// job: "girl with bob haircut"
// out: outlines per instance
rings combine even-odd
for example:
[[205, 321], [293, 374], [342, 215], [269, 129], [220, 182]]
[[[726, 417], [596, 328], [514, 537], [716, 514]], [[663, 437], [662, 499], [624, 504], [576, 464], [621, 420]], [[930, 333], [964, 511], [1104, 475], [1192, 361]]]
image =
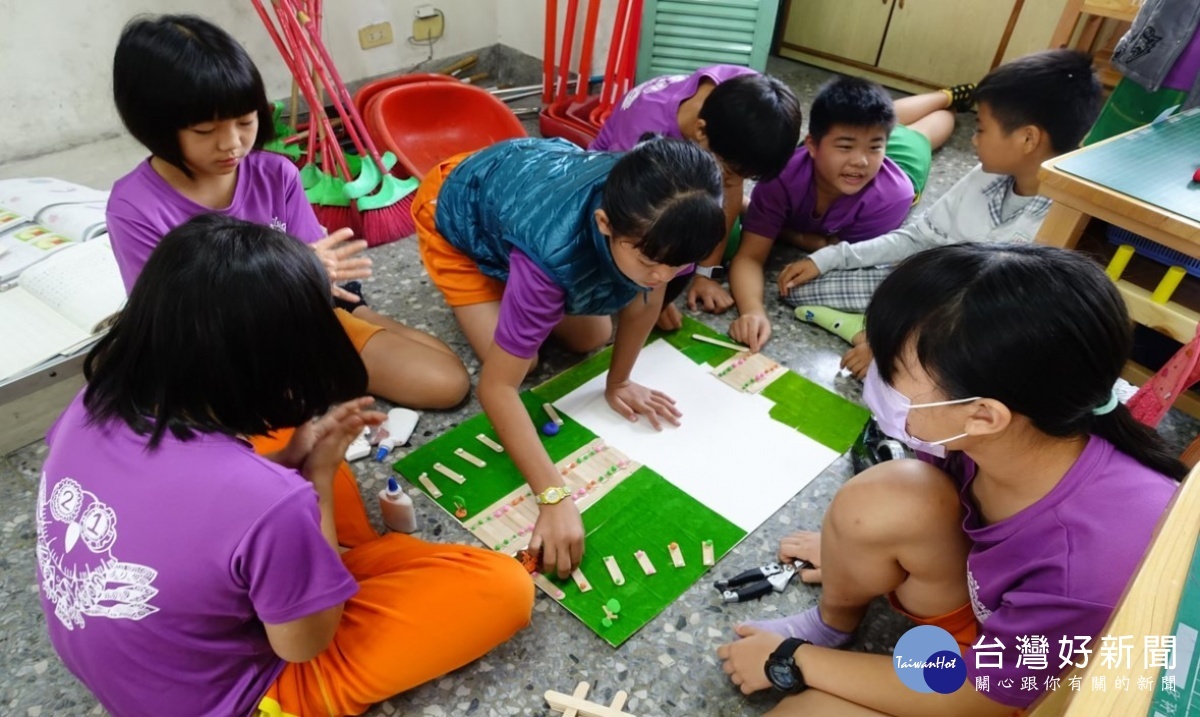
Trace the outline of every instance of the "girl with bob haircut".
[[[266, 227], [218, 215], [200, 215], [170, 232], [149, 259], [118, 321], [85, 359], [88, 385], [53, 425], [39, 491], [37, 558], [41, 596], [51, 642], [66, 665], [113, 715], [349, 715], [475, 660], [528, 624], [533, 598], [532, 581], [517, 562], [499, 553], [465, 546], [429, 544], [405, 534], [378, 535], [369, 524], [354, 478], [342, 457], [352, 438], [383, 419], [364, 396], [368, 378], [361, 360], [333, 313], [329, 280], [316, 254], [292, 238]], [[279, 430], [282, 449], [270, 456], [258, 455], [246, 437]]]
[[570, 351], [587, 352], [605, 345], [613, 334], [611, 314], [620, 314], [605, 396], [611, 408], [631, 421], [644, 417], [657, 430], [663, 420], [677, 424], [680, 415], [672, 398], [630, 380], [635, 361], [660, 312], [667, 282], [715, 248], [724, 233], [721, 174], [713, 156], [691, 142], [650, 137], [626, 154], [586, 152], [562, 140], [516, 139], [443, 162], [425, 177], [412, 204], [423, 262], [482, 364], [478, 387], [479, 401], [538, 500], [540, 512], [528, 547], [542, 552], [544, 568], [565, 578], [582, 558], [584, 532], [578, 508], [563, 493], [561, 479], [519, 397], [520, 386], [537, 359], [539, 348], [553, 333]]
[[[963, 244], [930, 249], [903, 262], [883, 281], [867, 309], [866, 329], [874, 357], [862, 393], [884, 432], [917, 450], [920, 459], [879, 463], [849, 480], [835, 495], [819, 533], [796, 533], [782, 540], [780, 558], [814, 563], [801, 577], [823, 584], [818, 606], [792, 617], [737, 626], [738, 640], [717, 650], [732, 681], [746, 694], [771, 686], [764, 665], [792, 657], [791, 675], [773, 672], [792, 692], [771, 715], [1010, 715], [1031, 705], [1062, 670], [1062, 650], [1078, 663], [1081, 649], [1097, 650], [1102, 630], [1150, 543], [1155, 528], [1185, 471], [1154, 431], [1136, 422], [1112, 390], [1131, 349], [1131, 323], [1118, 289], [1091, 259], [1074, 252], [1029, 244]], [[839, 651], [859, 625], [871, 600], [881, 595], [915, 623], [942, 628], [949, 651], [966, 666], [942, 691], [915, 692], [901, 680], [890, 656]], [[927, 655], [902, 655], [898, 644], [896, 657], [921, 662]]]
[[[260, 73], [243, 48], [225, 31], [198, 17], [185, 15], [134, 18], [123, 30], [113, 60], [113, 85], [116, 108], [129, 131], [152, 155], [115, 184], [107, 208], [108, 229], [126, 288], [130, 290], [155, 246], [166, 233], [197, 214], [214, 211], [281, 230], [312, 246], [326, 265], [332, 279], [339, 282], [370, 277], [370, 260], [359, 256], [366, 242], [351, 240], [352, 230], [338, 227], [327, 237], [305, 197], [296, 168], [284, 157], [261, 149], [273, 136], [273, 121]], [[469, 389], [469, 379], [461, 360], [442, 341], [371, 311], [352, 284], [333, 289], [338, 298], [337, 317], [362, 357], [368, 372], [368, 390], [395, 403], [418, 408], [447, 408], [460, 403]]]

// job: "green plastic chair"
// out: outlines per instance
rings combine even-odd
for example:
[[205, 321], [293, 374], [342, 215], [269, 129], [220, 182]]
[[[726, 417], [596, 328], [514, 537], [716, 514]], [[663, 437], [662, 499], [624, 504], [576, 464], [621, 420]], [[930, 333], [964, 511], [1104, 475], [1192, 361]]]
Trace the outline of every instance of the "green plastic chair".
[[689, 74], [701, 67], [716, 64], [728, 64], [746, 66], [761, 72], [765, 70], [779, 7], [779, 0], [645, 0], [639, 46], [636, 82], [640, 83], [655, 76], [671, 74]]

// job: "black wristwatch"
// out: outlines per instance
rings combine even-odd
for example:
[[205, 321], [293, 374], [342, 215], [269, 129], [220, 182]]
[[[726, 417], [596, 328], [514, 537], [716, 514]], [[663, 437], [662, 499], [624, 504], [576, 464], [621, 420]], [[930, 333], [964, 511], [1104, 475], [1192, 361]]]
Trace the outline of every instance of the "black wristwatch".
[[786, 638], [765, 662], [765, 675], [775, 689], [790, 694], [797, 694], [806, 690], [808, 686], [794, 658], [795, 651], [802, 645], [811, 643], [806, 640], [798, 638]]
[[709, 267], [701, 266], [697, 264], [695, 267], [695, 273], [718, 282], [724, 280], [727, 274], [726, 268], [722, 265], [717, 265]]

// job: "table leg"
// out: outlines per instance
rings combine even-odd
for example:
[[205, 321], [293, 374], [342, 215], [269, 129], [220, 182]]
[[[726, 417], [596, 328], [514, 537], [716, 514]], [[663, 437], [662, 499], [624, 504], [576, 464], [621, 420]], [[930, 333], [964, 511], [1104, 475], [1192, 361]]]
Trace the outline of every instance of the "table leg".
[[1075, 247], [1091, 217], [1060, 202], [1053, 202], [1042, 223], [1036, 238], [1037, 243], [1068, 249]]

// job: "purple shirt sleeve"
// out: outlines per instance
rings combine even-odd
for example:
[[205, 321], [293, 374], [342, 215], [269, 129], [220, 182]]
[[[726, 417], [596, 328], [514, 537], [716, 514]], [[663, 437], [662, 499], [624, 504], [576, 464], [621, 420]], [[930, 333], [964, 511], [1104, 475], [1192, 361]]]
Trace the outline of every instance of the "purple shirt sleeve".
[[565, 314], [565, 291], [555, 283], [525, 254], [515, 249], [510, 254], [509, 276], [501, 302], [499, 317], [494, 339], [497, 346], [518, 358], [533, 358], [542, 344]]
[[776, 178], [756, 185], [752, 191], [750, 204], [743, 220], [743, 231], [756, 234], [775, 240], [783, 229], [794, 208], [791, 194], [787, 185], [782, 178]]
[[164, 232], [148, 219], [147, 215], [124, 200], [112, 197], [106, 207], [106, 221], [111, 243], [127, 294], [131, 291], [141, 271], [153, 250], [164, 236]]
[[267, 624], [281, 624], [331, 608], [352, 597], [358, 590], [357, 582], [345, 567], [336, 551], [329, 545], [321, 531], [319, 510], [315, 494], [308, 485], [284, 497], [250, 529], [233, 555], [232, 569], [236, 580], [245, 585], [258, 618]]

